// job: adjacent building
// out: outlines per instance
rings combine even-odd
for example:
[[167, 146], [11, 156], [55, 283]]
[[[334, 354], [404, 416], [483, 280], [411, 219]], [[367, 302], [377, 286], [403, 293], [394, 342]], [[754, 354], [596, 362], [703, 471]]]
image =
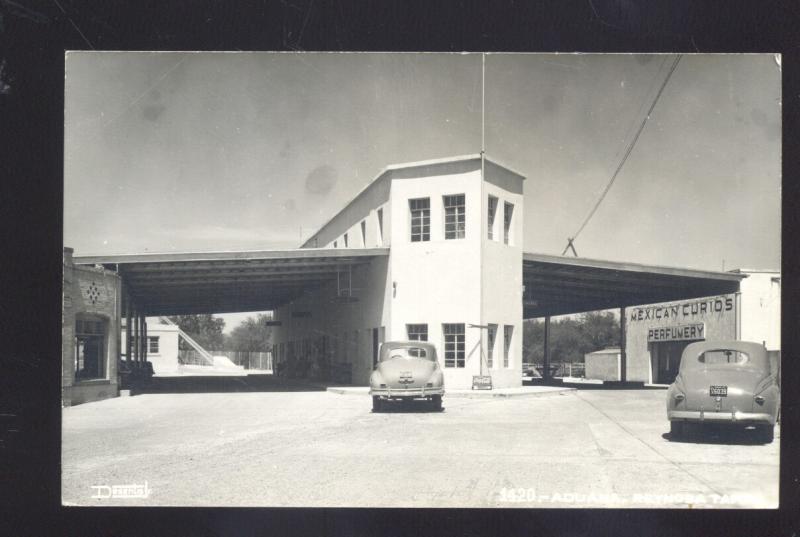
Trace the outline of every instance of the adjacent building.
[[780, 332], [781, 284], [780, 271], [740, 269], [733, 272], [747, 276], [740, 282], [740, 292], [682, 301], [645, 305], [631, 308], [627, 311], [627, 380], [658, 384], [670, 384], [677, 374], [682, 352], [689, 343], [704, 340], [746, 340], [764, 344], [768, 350], [777, 352], [781, 349]]
[[121, 312], [120, 299], [120, 278], [116, 273], [99, 267], [74, 265], [72, 258], [73, 252], [72, 248], [64, 248], [63, 253], [62, 353], [62, 403], [66, 406], [118, 396], [117, 360], [120, 350], [119, 326]]

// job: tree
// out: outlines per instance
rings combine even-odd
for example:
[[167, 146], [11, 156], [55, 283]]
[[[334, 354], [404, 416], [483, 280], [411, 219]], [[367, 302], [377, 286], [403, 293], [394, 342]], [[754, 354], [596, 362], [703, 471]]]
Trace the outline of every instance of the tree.
[[[551, 363], [570, 362], [582, 362], [585, 354], [612, 346], [619, 346], [620, 329], [619, 322], [612, 312], [590, 312], [581, 314], [576, 318], [564, 318], [550, 323], [550, 351]], [[544, 363], [544, 322], [537, 320], [531, 320], [523, 322], [523, 354], [527, 363]]]
[[[170, 320], [179, 326], [181, 330], [187, 334], [205, 349], [211, 351], [222, 350], [224, 341], [223, 331], [225, 324], [224, 319], [208, 314], [200, 315], [185, 315], [168, 317]], [[178, 347], [183, 350], [187, 350], [193, 348], [181, 339]]]
[[272, 344], [272, 329], [265, 323], [273, 318], [267, 314], [259, 314], [255, 317], [248, 317], [232, 330], [231, 334], [227, 337], [225, 345], [228, 350], [242, 351], [263, 352], [270, 351]]

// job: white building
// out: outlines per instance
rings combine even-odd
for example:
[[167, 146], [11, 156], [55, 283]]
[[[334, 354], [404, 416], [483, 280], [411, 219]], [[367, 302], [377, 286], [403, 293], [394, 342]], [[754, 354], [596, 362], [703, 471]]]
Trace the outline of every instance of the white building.
[[[157, 319], [147, 318], [147, 343], [146, 358], [152, 364], [154, 375], [174, 374], [179, 371], [179, 330], [177, 326], [162, 324]], [[127, 336], [125, 325], [122, 325], [121, 332], [123, 342]], [[127, 358], [123, 349], [121, 356], [123, 360]]]
[[473, 375], [490, 374], [496, 387], [521, 386], [522, 330], [523, 176], [490, 160], [474, 155], [386, 167], [373, 181], [305, 243], [302, 248], [390, 248], [389, 254], [350, 271], [342, 271], [336, 283], [325, 285], [276, 310], [274, 318], [282, 324], [276, 328], [274, 354], [279, 364], [302, 359], [329, 364], [333, 370], [347, 370], [349, 380], [357, 384], [367, 384], [381, 341], [419, 339], [436, 343], [448, 388], [470, 388]]
[[739, 292], [672, 302], [652, 304], [629, 308], [627, 315], [626, 343], [627, 353], [627, 380], [659, 384], [670, 384], [677, 374], [682, 352], [690, 342], [706, 340], [741, 340], [762, 343], [770, 351], [780, 352], [781, 346], [780, 324], [781, 304], [781, 281], [780, 272], [748, 269], [739, 269], [730, 272], [747, 276], [741, 281]]

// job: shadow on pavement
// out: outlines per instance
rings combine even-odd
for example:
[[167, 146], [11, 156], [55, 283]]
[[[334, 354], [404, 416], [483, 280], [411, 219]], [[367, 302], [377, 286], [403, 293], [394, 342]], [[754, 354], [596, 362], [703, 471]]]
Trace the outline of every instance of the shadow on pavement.
[[542, 386], [568, 388], [574, 388], [578, 390], [630, 390], [634, 389], [639, 390], [659, 390], [666, 391], [666, 387], [654, 386], [647, 386], [642, 382], [605, 382], [601, 384], [587, 383], [577, 383], [563, 382], [559, 379], [553, 379], [547, 381], [540, 379], [534, 380], [523, 380], [523, 386]]
[[428, 403], [424, 401], [413, 401], [409, 402], [393, 401], [391, 402], [385, 402], [381, 410], [377, 412], [373, 411], [373, 413], [385, 414], [402, 413], [439, 413], [444, 411], [444, 406], [441, 410], [435, 409]]
[[703, 427], [689, 432], [688, 434], [675, 438], [668, 432], [661, 434], [662, 438], [671, 442], [692, 444], [731, 445], [765, 445], [765, 441], [760, 440], [755, 430], [738, 427], [729, 427], [709, 425]]
[[173, 377], [152, 377], [148, 383], [131, 388], [131, 395], [148, 394], [181, 393], [218, 393], [241, 392], [314, 392], [327, 390], [325, 385], [308, 383], [300, 380], [284, 379], [267, 374], [263, 375], [258, 375], [242, 376], [195, 376]]

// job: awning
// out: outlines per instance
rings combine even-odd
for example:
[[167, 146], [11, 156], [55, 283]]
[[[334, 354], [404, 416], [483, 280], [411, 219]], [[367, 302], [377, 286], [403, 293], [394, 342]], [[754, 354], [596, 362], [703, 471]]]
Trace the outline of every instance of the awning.
[[523, 253], [523, 318], [533, 318], [679, 300], [738, 292], [740, 281], [747, 275], [737, 273], [706, 271], [579, 258]]
[[347, 249], [325, 249], [304, 248], [285, 250], [196, 253], [166, 253], [73, 257], [76, 264], [101, 265], [120, 274], [125, 289], [140, 312], [148, 316], [259, 311], [275, 309], [328, 282], [336, 282], [340, 274], [343, 281], [348, 271], [377, 257], [389, 255], [389, 248]]

